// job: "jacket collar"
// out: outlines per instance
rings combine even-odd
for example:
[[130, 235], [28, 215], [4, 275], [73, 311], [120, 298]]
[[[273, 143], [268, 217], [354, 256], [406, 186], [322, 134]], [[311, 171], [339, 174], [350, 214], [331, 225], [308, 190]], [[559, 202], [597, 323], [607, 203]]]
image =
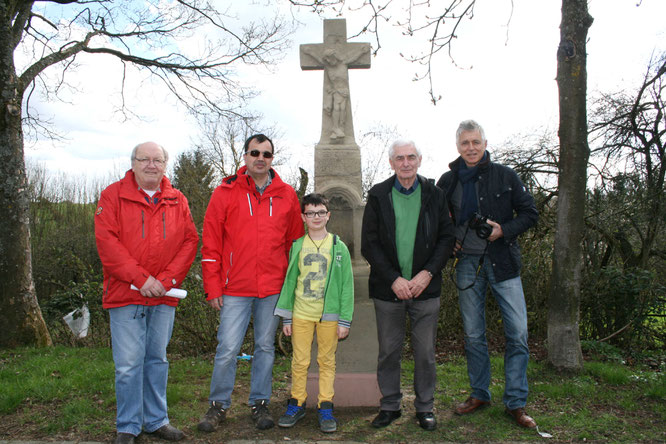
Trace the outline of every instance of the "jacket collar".
[[[247, 166], [242, 166], [237, 170], [236, 174], [227, 177], [222, 180], [221, 186], [230, 187], [239, 186], [251, 191], [256, 191], [256, 186], [253, 179], [247, 173]], [[266, 189], [265, 193], [269, 193], [273, 190], [280, 188], [285, 184], [275, 170], [272, 168], [268, 171], [272, 182]]]
[[[487, 155], [479, 164], [479, 171], [481, 172], [487, 169], [491, 162], [491, 155], [490, 151], [486, 150]], [[457, 173], [459, 170], [463, 161], [461, 156], [460, 156], [449, 164], [449, 168], [453, 171]]]
[[[120, 181], [121, 187], [120, 194], [124, 199], [143, 201], [145, 202], [144, 195], [137, 184], [135, 176], [131, 168]], [[159, 189], [161, 199], [170, 199], [175, 197], [174, 189], [166, 176], [163, 177], [160, 183]]]
[[[369, 194], [380, 195], [390, 193], [394, 185], [396, 179], [396, 175], [394, 174], [386, 180], [378, 184], [369, 191]], [[423, 193], [427, 193], [427, 186], [425, 186], [428, 181], [425, 177], [417, 174], [417, 179], [422, 188], [421, 191]]]

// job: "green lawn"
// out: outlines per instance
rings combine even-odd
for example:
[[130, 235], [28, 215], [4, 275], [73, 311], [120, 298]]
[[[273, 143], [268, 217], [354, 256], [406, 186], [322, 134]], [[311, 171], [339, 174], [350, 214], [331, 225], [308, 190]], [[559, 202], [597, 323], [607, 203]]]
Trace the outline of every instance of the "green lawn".
[[[246, 405], [250, 363], [239, 361], [234, 401], [224, 428], [208, 436], [195, 430], [198, 418], [206, 409], [212, 362], [212, 356], [198, 358], [171, 356], [168, 396], [170, 421], [185, 431], [192, 442], [219, 442], [231, 439], [310, 440], [332, 440], [374, 442], [399, 441], [521, 441], [542, 440], [535, 432], [517, 427], [505, 413], [501, 401], [503, 389], [503, 364], [501, 356], [492, 356], [492, 391], [494, 402], [490, 408], [471, 416], [459, 417], [452, 414], [452, 407], [469, 395], [464, 357], [455, 358], [438, 365], [439, 386], [436, 395], [436, 413], [439, 428], [434, 432], [425, 432], [418, 427], [413, 417], [411, 382], [413, 362], [404, 362], [404, 388], [403, 417], [383, 430], [370, 428], [369, 423], [376, 413], [376, 408], [336, 409], [336, 416], [340, 423], [338, 433], [325, 435], [316, 430], [316, 412], [309, 410], [305, 420], [292, 429], [286, 430], [276, 428], [261, 432], [253, 428]], [[56, 347], [43, 349], [0, 350], [0, 439], [58, 439], [109, 440], [114, 436], [115, 424], [114, 369], [110, 350]], [[646, 442], [666, 440], [666, 377], [663, 372], [640, 367], [629, 367], [619, 363], [587, 362], [582, 373], [574, 376], [558, 374], [542, 363], [532, 361], [529, 368], [530, 392], [528, 411], [537, 421], [541, 430], [553, 435], [551, 442], [576, 441]], [[289, 394], [289, 359], [278, 356], [274, 372], [273, 415], [278, 417]]]

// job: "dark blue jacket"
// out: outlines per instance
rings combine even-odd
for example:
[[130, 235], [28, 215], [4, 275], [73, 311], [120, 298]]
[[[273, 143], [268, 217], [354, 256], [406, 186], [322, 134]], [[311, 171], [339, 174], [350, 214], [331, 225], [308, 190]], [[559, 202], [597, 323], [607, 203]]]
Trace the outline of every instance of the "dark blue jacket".
[[[486, 160], [479, 164], [478, 197], [480, 214], [500, 224], [504, 234], [502, 238], [490, 243], [487, 253], [492, 263], [495, 278], [499, 282], [519, 276], [521, 267], [520, 248], [518, 242], [518, 236], [536, 224], [539, 215], [532, 196], [527, 190], [515, 171], [510, 168], [490, 161], [489, 151]], [[455, 222], [455, 216], [451, 203], [451, 197], [458, 182], [458, 172], [462, 161], [461, 157], [449, 164], [451, 171], [444, 173], [436, 184], [444, 191], [448, 201], [451, 214]]]
[[[392, 191], [395, 180], [395, 174], [388, 179], [374, 186], [370, 189], [363, 217], [361, 251], [371, 267], [369, 279], [369, 297], [389, 301], [400, 301], [390, 287], [401, 274], [397, 251], [395, 235], [395, 215], [392, 199]], [[455, 238], [444, 193], [429, 180], [417, 175], [421, 188], [421, 206], [415, 238], [413, 257], [412, 277], [422, 270], [428, 270], [433, 276], [429, 284], [417, 300], [439, 297], [441, 292], [441, 271], [451, 254]]]

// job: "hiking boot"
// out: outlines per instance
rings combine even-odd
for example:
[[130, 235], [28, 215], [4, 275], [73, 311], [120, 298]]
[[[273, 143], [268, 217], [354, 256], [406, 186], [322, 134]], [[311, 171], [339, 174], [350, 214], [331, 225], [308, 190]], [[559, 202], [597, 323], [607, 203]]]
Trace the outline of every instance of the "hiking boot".
[[158, 437], [164, 440], [173, 441], [177, 441], [181, 440], [185, 437], [184, 433], [180, 430], [174, 427], [170, 424], [167, 424], [152, 432], [153, 435]]
[[270, 401], [263, 399], [265, 400], [258, 400], [251, 408], [252, 413], [252, 417], [258, 429], [263, 430], [271, 428], [274, 426], [274, 422], [272, 418], [268, 409], [268, 402]]
[[337, 431], [337, 421], [333, 415], [333, 403], [329, 402], [322, 402], [318, 410], [320, 429], [322, 432], [329, 433]]
[[295, 398], [290, 398], [287, 403], [287, 408], [285, 414], [279, 418], [278, 425], [285, 428], [293, 427], [298, 421], [304, 417], [305, 413], [305, 402], [302, 406], [298, 406], [298, 402]]
[[197, 426], [198, 430], [204, 432], [211, 432], [215, 431], [218, 426], [225, 420], [226, 416], [226, 412], [219, 402], [212, 401], [208, 410]]
[[116, 438], [114, 441], [114, 444], [134, 444], [135, 440], [135, 436], [129, 433], [118, 432]]

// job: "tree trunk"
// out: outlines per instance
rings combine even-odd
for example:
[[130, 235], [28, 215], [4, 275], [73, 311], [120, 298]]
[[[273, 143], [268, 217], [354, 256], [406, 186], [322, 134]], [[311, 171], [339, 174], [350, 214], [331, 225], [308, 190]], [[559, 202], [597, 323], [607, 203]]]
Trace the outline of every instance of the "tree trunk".
[[[19, 86], [13, 61], [13, 48], [9, 34], [11, 23], [0, 23], [0, 212], [2, 219], [0, 226], [0, 348], [13, 347], [25, 345], [47, 346], [52, 344], [51, 339], [38, 304], [32, 277], [29, 223], [29, 199], [24, 160], [23, 139], [21, 116], [21, 105], [23, 89]], [[3, 6], [0, 11], [2, 21], [10, 21]]]
[[577, 371], [582, 369], [582, 356], [579, 337], [579, 316], [581, 273], [583, 264], [582, 245], [587, 178], [587, 164], [589, 156], [589, 149], [587, 137], [586, 84], [586, 43], [588, 30], [594, 20], [588, 13], [587, 0], [562, 0], [561, 39], [557, 54], [557, 80], [559, 92], [559, 112], [560, 116], [559, 131], [560, 147], [557, 222], [554, 247], [548, 318], [548, 361], [557, 368]]

